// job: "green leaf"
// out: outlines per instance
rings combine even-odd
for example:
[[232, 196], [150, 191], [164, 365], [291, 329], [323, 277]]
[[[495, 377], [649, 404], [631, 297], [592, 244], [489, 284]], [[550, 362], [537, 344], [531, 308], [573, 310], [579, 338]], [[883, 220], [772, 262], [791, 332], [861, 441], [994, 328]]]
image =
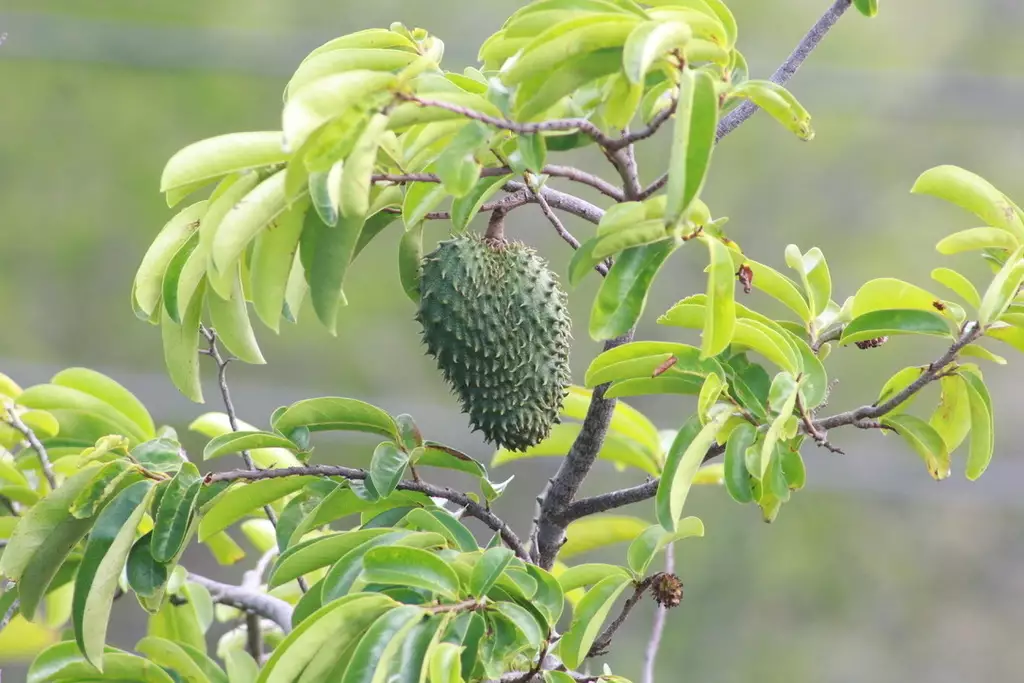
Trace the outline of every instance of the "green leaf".
[[296, 261], [305, 216], [309, 209], [309, 199], [304, 196], [294, 200], [291, 208], [285, 211], [277, 220], [274, 228], [263, 231], [257, 235], [250, 263], [251, 275], [251, 296], [254, 308], [260, 320], [272, 330], [278, 333], [290, 274]]
[[211, 326], [217, 331], [218, 337], [227, 351], [243, 362], [254, 364], [264, 364], [265, 360], [258, 346], [249, 318], [245, 296], [242, 290], [241, 271], [233, 280], [233, 289], [230, 299], [224, 299], [212, 291], [207, 298], [207, 304]]
[[574, 683], [576, 679], [563, 671], [549, 670], [542, 671], [545, 683]]
[[811, 117], [804, 107], [785, 88], [770, 81], [753, 79], [741, 82], [727, 94], [730, 99], [738, 98], [748, 100], [765, 111], [802, 140], [809, 141], [813, 139], [815, 134], [811, 124]]
[[[714, 147], [718, 118], [718, 100], [713, 79], [707, 71], [684, 68], [680, 75], [680, 93], [676, 111], [667, 190], [668, 202], [664, 217], [665, 226], [675, 227], [683, 217], [693, 200], [698, 197], [705, 181]], [[667, 27], [673, 24], [661, 24]]]
[[403, 233], [399, 247], [399, 274], [401, 283], [406, 294], [414, 303], [418, 303], [420, 298], [420, 284], [421, 264], [423, 256], [423, 223], [421, 222], [411, 227]]
[[757, 479], [764, 480], [777, 445], [783, 436], [788, 421], [793, 414], [799, 395], [799, 386], [797, 381], [791, 374], [784, 372], [778, 374], [773, 380], [769, 396], [770, 408], [777, 413], [766, 433], [764, 441], [761, 447], [759, 463], [756, 471], [750, 471]]
[[1024, 247], [1020, 247], [1010, 256], [994, 278], [982, 297], [982, 301], [978, 309], [978, 320], [981, 327], [986, 327], [992, 322], [999, 319], [1007, 309], [1017, 294], [1024, 279]]
[[940, 434], [931, 426], [919, 418], [906, 414], [890, 414], [881, 418], [880, 423], [896, 431], [923, 459], [929, 472], [934, 479], [939, 480], [947, 478], [950, 473], [950, 458], [948, 450]]
[[300, 252], [305, 270], [314, 309], [318, 318], [332, 334], [336, 334], [338, 308], [347, 303], [343, 293], [344, 280], [354, 254], [354, 249], [364, 225], [364, 218], [360, 216], [340, 218], [335, 227], [327, 226], [315, 212], [307, 212], [300, 244]]
[[[60, 409], [80, 411], [93, 414], [109, 424], [113, 433], [125, 435], [133, 442], [145, 440], [146, 435], [142, 429], [123, 413], [102, 399], [74, 388], [53, 384], [39, 384], [30, 387], [22, 392], [15, 401], [16, 404], [27, 408], [50, 412], [52, 416], [60, 418]], [[62, 425], [59, 429], [61, 436], [71, 436], [67, 425]], [[29, 415], [29, 423], [38, 415]], [[45, 420], [49, 424], [52, 429], [52, 420]]]
[[993, 362], [1000, 365], [1006, 365], [1008, 360], [993, 353], [987, 349], [977, 344], [970, 344], [961, 349], [961, 356], [979, 358]]
[[672, 50], [684, 47], [691, 38], [692, 33], [688, 25], [680, 22], [650, 21], [638, 25], [630, 34], [624, 45], [623, 54], [623, 65], [625, 73], [631, 83], [642, 84], [648, 72], [656, 60]]
[[203, 452], [203, 460], [209, 460], [232, 454], [239, 453], [244, 450], [249, 450], [263, 448], [283, 448], [294, 452], [299, 450], [295, 443], [279, 434], [260, 431], [237, 431], [219, 435], [208, 442]]
[[165, 364], [171, 379], [177, 389], [187, 398], [196, 403], [203, 403], [203, 398], [199, 370], [200, 319], [205, 297], [205, 285], [201, 283], [182, 317], [181, 325], [170, 318], [165, 309], [161, 310], [161, 330]]
[[649, 523], [645, 520], [630, 516], [600, 514], [573, 521], [566, 529], [566, 540], [558, 554], [559, 559], [563, 560], [610, 545], [632, 541], [648, 527]]
[[940, 299], [933, 294], [921, 288], [906, 282], [892, 278], [880, 278], [868, 282], [862, 286], [854, 296], [851, 314], [855, 317], [881, 310], [906, 309], [915, 309], [935, 312], [937, 308], [933, 304]]
[[727, 384], [715, 374], [709, 374], [701, 388], [698, 399], [698, 409], [697, 414], [703, 425], [706, 424], [710, 417], [709, 413], [721, 396], [727, 389]]
[[227, 174], [247, 169], [261, 167], [286, 161], [289, 155], [283, 149], [281, 133], [276, 131], [262, 131], [226, 134], [202, 140], [191, 144], [176, 152], [168, 161], [163, 170], [160, 183], [161, 192], [212, 181]]
[[721, 366], [715, 359], [701, 358], [701, 351], [695, 347], [680, 343], [666, 342], [630, 342], [601, 353], [590, 365], [585, 376], [585, 384], [590, 387], [606, 383], [638, 378], [651, 378], [654, 372], [660, 369], [668, 362], [674, 359], [674, 363], [659, 376], [672, 376], [678, 374], [685, 374], [701, 380], [711, 374], [715, 374], [724, 379], [725, 374]]
[[417, 548], [392, 546], [371, 548], [363, 558], [363, 577], [367, 582], [404, 585], [431, 591], [453, 600], [457, 597], [459, 590], [459, 579], [454, 570], [436, 554]]
[[984, 227], [979, 227], [956, 232], [941, 240], [936, 247], [938, 252], [947, 255], [951, 255], [968, 251], [991, 249], [998, 249], [1012, 252], [1020, 246], [1020, 241], [1014, 234], [1000, 228]]
[[[372, 538], [349, 551], [337, 562], [333, 565], [326, 575], [321, 593], [324, 603], [338, 598], [347, 594], [364, 568], [363, 561], [366, 554], [372, 548], [387, 544], [392, 544], [412, 538], [414, 543], [439, 539], [443, 542], [444, 537], [426, 532], [410, 532], [406, 530], [389, 529], [389, 533]], [[408, 508], [390, 508], [380, 516], [390, 517], [383, 523], [374, 525], [380, 527], [391, 527], [400, 522]], [[392, 515], [395, 511], [400, 515]], [[367, 529], [367, 523], [362, 527]]]
[[803, 321], [808, 322], [817, 316], [812, 315], [806, 299], [793, 281], [770, 267], [747, 259], [744, 263], [752, 270], [751, 285], [776, 299], [785, 305]]
[[878, 0], [854, 0], [855, 7], [865, 16], [870, 18], [876, 16], [878, 11]]
[[693, 536], [704, 537], [704, 525], [698, 517], [687, 517], [679, 521], [675, 532], [666, 531], [660, 524], [651, 525], [631, 543], [627, 552], [627, 562], [631, 570], [638, 576], [644, 576], [653, 560], [668, 544]]
[[597, 637], [615, 601], [630, 583], [629, 577], [609, 576], [590, 589], [576, 607], [570, 628], [563, 636], [559, 644], [559, 654], [565, 665], [571, 669], [577, 668], [584, 660]]
[[449, 615], [441, 614], [421, 621], [408, 633], [402, 646], [398, 661], [392, 669], [390, 683], [426, 683], [429, 673], [429, 656], [432, 650], [439, 645], [439, 640], [445, 627], [449, 621]]
[[734, 336], [736, 316], [735, 307], [735, 273], [729, 249], [719, 240], [713, 237], [703, 236], [699, 238], [708, 246], [711, 260], [707, 288], [707, 303], [702, 336], [701, 357], [706, 358], [716, 356], [727, 348]]
[[909, 309], [894, 309], [874, 311], [856, 318], [849, 323], [843, 331], [839, 344], [849, 344], [885, 336], [908, 334], [917, 334], [950, 337], [949, 322], [939, 314], [926, 311]]
[[414, 627], [423, 616], [423, 610], [415, 606], [406, 605], [394, 608], [377, 619], [370, 627], [354, 650], [349, 664], [346, 669], [342, 683], [384, 683], [393, 658], [399, 653], [406, 634]]
[[[634, 467], [654, 476], [660, 473], [660, 452], [651, 452], [635, 441], [615, 432], [610, 432], [598, 453], [598, 458], [615, 464], [617, 468]], [[511, 451], [507, 449], [496, 450], [490, 466], [495, 467], [525, 459], [537, 457], [564, 457], [580, 433], [582, 426], [578, 423], [561, 423], [553, 426], [548, 437], [536, 445], [528, 448], [524, 451]]]
[[417, 457], [416, 465], [435, 467], [463, 472], [478, 477], [488, 475], [484, 466], [469, 456], [456, 450], [436, 442], [426, 441], [424, 445], [425, 450]]
[[966, 479], [973, 481], [978, 479], [988, 467], [994, 451], [994, 421], [991, 397], [983, 380], [976, 372], [965, 371], [960, 375], [966, 386], [969, 401], [970, 421], [970, 433], [969, 452], [966, 467]]
[[76, 578], [72, 613], [76, 642], [87, 659], [97, 667], [103, 667], [103, 653], [111, 607], [118, 581], [135, 539], [136, 529], [155, 490], [151, 481], [140, 481], [122, 491], [99, 515], [91, 531]]
[[333, 650], [339, 656], [358, 641], [369, 626], [379, 617], [398, 605], [394, 600], [381, 594], [373, 593], [365, 593], [344, 597], [323, 606], [305, 619], [276, 647], [267, 663], [261, 671], [256, 683], [294, 683], [320, 651], [327, 649]]
[[133, 546], [128, 557], [126, 567], [126, 575], [129, 585], [137, 594], [141, 598], [155, 598], [161, 595], [169, 577], [169, 573], [167, 565], [156, 561], [151, 555], [151, 544], [154, 532], [149, 532], [137, 541]]
[[394, 420], [387, 413], [373, 405], [353, 399], [332, 397], [323, 397], [304, 400], [294, 403], [274, 420], [272, 426], [276, 431], [286, 434], [299, 427], [307, 427], [311, 432], [333, 430], [369, 432], [398, 440], [401, 438]]
[[[616, 432], [639, 443], [650, 452], [661, 453], [661, 444], [658, 430], [652, 422], [635, 408], [621, 401], [616, 402], [609, 427], [612, 432]], [[590, 405], [592, 394], [590, 390], [576, 386], [570, 386], [561, 408], [561, 416], [576, 420], [584, 421]]]
[[285, 172], [279, 171], [264, 180], [228, 211], [218, 226], [210, 247], [211, 262], [216, 271], [223, 274], [230, 273], [247, 247], [254, 238], [274, 223], [288, 208], [288, 203], [284, 188]]
[[0, 557], [0, 574], [15, 581], [21, 581], [24, 571], [36, 553], [48, 543], [54, 533], [63, 524], [76, 522], [69, 511], [72, 502], [91, 481], [99, 469], [99, 463], [90, 463], [66, 480], [57, 488], [28, 510], [18, 523], [4, 551]]
[[462, 683], [461, 655], [463, 647], [454, 643], [444, 642], [434, 647], [430, 652], [429, 661], [429, 683]]
[[202, 653], [194, 650], [190, 652], [187, 645], [183, 645], [164, 638], [148, 636], [140, 640], [135, 646], [135, 650], [144, 655], [153, 663], [170, 670], [182, 677], [186, 683], [229, 683], [229, 679], [221, 668]]
[[204, 511], [198, 530], [198, 538], [202, 543], [253, 511], [288, 495], [317, 480], [314, 476], [301, 476], [257, 481], [236, 486], [221, 495], [211, 507]]
[[131, 458], [138, 462], [142, 467], [155, 472], [176, 472], [184, 462], [180, 445], [175, 439], [161, 437], [140, 444], [131, 450]]
[[562, 590], [566, 593], [585, 586], [594, 585], [609, 577], [629, 578], [630, 574], [625, 568], [615, 565], [595, 563], [587, 563], [566, 568], [558, 575], [557, 580]]
[[967, 436], [971, 426], [970, 398], [967, 385], [960, 375], [949, 375], [940, 379], [941, 396], [939, 404], [929, 420], [929, 424], [942, 437], [947, 449], [951, 453], [956, 450]]
[[340, 196], [340, 210], [342, 215], [348, 218], [363, 218], [367, 215], [370, 205], [370, 193], [372, 177], [381, 138], [388, 125], [389, 115], [379, 112], [372, 115], [356, 141], [352, 151], [344, 163]]
[[259, 674], [259, 665], [248, 652], [242, 650], [234, 649], [227, 652], [224, 658], [227, 671], [227, 679], [226, 683], [255, 683]]
[[811, 249], [805, 254], [800, 254], [799, 249], [794, 245], [789, 245], [786, 250], [786, 256], [787, 264], [799, 274], [809, 303], [812, 316], [817, 317], [826, 309], [830, 300], [832, 287], [830, 274], [823, 254], [820, 249], [816, 247]]
[[[902, 369], [892, 376], [883, 387], [875, 404], [880, 404], [887, 401], [917, 380], [926, 369], [926, 367], [918, 366], [910, 366]], [[902, 412], [917, 398], [917, 394], [913, 394], [909, 399], [893, 409], [890, 413]]]
[[600, 263], [626, 249], [656, 243], [666, 239], [669, 235], [661, 219], [642, 220], [634, 225], [607, 232], [600, 231], [597, 236], [583, 244], [574, 254], [569, 266], [569, 285], [575, 286]]
[[51, 380], [51, 384], [67, 387], [93, 396], [108, 404], [135, 423], [147, 439], [155, 435], [154, 423], [148, 411], [137, 397], [119, 383], [103, 374], [87, 368], [73, 367], [58, 372]]
[[156, 311], [161, 299], [163, 280], [167, 268], [178, 251], [196, 234], [200, 224], [200, 220], [207, 211], [208, 202], [203, 200], [185, 208], [168, 221], [156, 237], [145, 254], [136, 274], [132, 289], [133, 306], [148, 320]]
[[[622, 71], [622, 49], [618, 47], [598, 50], [565, 60], [555, 69], [520, 84], [515, 93], [515, 106], [518, 121], [536, 121], [569, 96], [602, 78]], [[547, 142], [548, 150], [567, 149], [593, 143], [591, 136], [577, 134], [562, 136], [549, 136]]]
[[510, 549], [503, 547], [495, 547], [486, 551], [474, 565], [469, 585], [469, 592], [471, 596], [478, 599], [485, 595], [499, 578], [515, 555]]
[[481, 122], [471, 121], [461, 127], [437, 158], [434, 168], [441, 180], [445, 192], [456, 197], [462, 197], [472, 192], [480, 179], [481, 165], [476, 156], [491, 135], [490, 129]]
[[974, 173], [952, 165], [941, 165], [924, 172], [917, 180], [911, 190], [912, 193], [931, 195], [954, 204], [973, 213], [988, 225], [1011, 232], [1018, 240], [1024, 239], [1024, 223], [1009, 199], [987, 181]]
[[126, 459], [119, 459], [104, 464], [91, 482], [76, 498], [71, 505], [70, 510], [72, 515], [79, 519], [90, 518], [107, 503], [110, 497], [119, 492], [129, 484], [142, 479], [142, 475], [138, 467]]
[[318, 569], [334, 563], [351, 550], [372, 539], [390, 533], [390, 529], [377, 529], [361, 529], [334, 533], [313, 538], [293, 545], [283, 552], [275, 564], [268, 580], [268, 586], [272, 589]]
[[202, 484], [202, 477], [197, 467], [192, 462], [186, 462], [169, 483], [160, 500], [159, 508], [156, 513], [151, 552], [155, 561], [164, 563], [168, 562], [178, 554], [185, 540], [186, 533], [192, 518], [195, 502]]
[[374, 100], [374, 96], [396, 85], [398, 80], [394, 74], [363, 69], [356, 69], [318, 79], [290, 94], [284, 107], [283, 116], [284, 141], [291, 152], [298, 149], [310, 134], [332, 119], [355, 107], [361, 109], [368, 108]]
[[704, 459], [708, 450], [712, 446], [719, 431], [729, 417], [729, 413], [724, 411], [702, 427], [698, 417], [692, 416], [680, 429], [669, 451], [656, 496], [656, 513], [659, 523], [670, 532], [676, 531], [683, 508], [694, 478]]
[[381, 497], [386, 497], [394, 491], [404, 475], [409, 459], [408, 453], [401, 449], [394, 442], [386, 441], [381, 443], [375, 448], [369, 470], [370, 479], [374, 487]]
[[113, 648], [105, 648], [103, 671], [82, 656], [74, 642], [62, 641], [50, 646], [36, 657], [29, 669], [26, 683], [55, 683], [59, 682], [92, 683], [99, 681], [127, 681], [142, 683], [177, 683], [171, 676], [156, 664], [145, 659]]
[[646, 304], [649, 289], [662, 265], [681, 243], [676, 239], [667, 239], [660, 242], [627, 249], [618, 258], [601, 285], [592, 308], [589, 329], [591, 337], [598, 341], [610, 339], [623, 335], [633, 327], [639, 319]]
[[753, 446], [757, 436], [756, 428], [747, 422], [735, 428], [730, 435], [726, 444], [725, 459], [725, 483], [730, 496], [737, 502], [743, 504], [753, 501], [752, 483], [746, 464], [746, 451]]
[[511, 175], [480, 178], [472, 189], [462, 196], [456, 197], [452, 203], [451, 214], [453, 227], [459, 231], [465, 230], [483, 206], [513, 176]]
[[[402, 217], [406, 226], [413, 226], [425, 220], [428, 214], [438, 206], [449, 193], [443, 184], [435, 183], [414, 183], [407, 189], [402, 209]], [[428, 166], [428, 172], [437, 169]]]
[[937, 268], [932, 271], [931, 275], [933, 279], [953, 291], [970, 305], [976, 308], [980, 307], [981, 302], [981, 298], [973, 284], [968, 279], [958, 272], [948, 268]]

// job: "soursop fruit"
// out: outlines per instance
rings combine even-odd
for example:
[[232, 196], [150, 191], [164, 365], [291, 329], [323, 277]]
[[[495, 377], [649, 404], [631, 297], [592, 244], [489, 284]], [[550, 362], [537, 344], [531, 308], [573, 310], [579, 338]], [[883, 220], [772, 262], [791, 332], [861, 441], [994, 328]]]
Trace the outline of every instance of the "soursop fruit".
[[524, 243], [466, 233], [441, 242], [435, 250], [424, 257], [421, 268], [419, 309], [416, 318], [421, 325], [424, 343], [470, 419], [474, 431], [481, 431], [488, 442], [513, 451], [523, 451], [545, 439], [556, 422], [570, 382], [569, 361], [571, 326], [565, 294], [543, 260]]

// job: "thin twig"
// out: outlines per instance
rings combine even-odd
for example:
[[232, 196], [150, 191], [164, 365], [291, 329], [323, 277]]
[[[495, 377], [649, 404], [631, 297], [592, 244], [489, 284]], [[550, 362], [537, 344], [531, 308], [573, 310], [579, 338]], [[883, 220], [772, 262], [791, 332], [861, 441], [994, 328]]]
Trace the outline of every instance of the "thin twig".
[[0, 620], [0, 632], [2, 632], [11, 621], [18, 613], [20, 606], [20, 600], [16, 598], [9, 607], [8, 609]]
[[[783, 85], [791, 79], [809, 55], [818, 45], [840, 18], [850, 7], [852, 0], [835, 0], [831, 6], [812, 27], [789, 56], [769, 79], [776, 84]], [[745, 101], [720, 120], [716, 133], [716, 143], [735, 130], [758, 110], [757, 106]], [[667, 183], [668, 175], [664, 174], [645, 189], [642, 194], [642, 198], [647, 198], [660, 190]]]
[[57, 489], [57, 483], [47, 451], [32, 429], [28, 427], [17, 413], [13, 406], [6, 406], [7, 420], [13, 428], [22, 434], [36, 453], [39, 460], [42, 472], [52, 490]]
[[[542, 169], [542, 173], [550, 176], [562, 178], [586, 185], [619, 202], [624, 200], [623, 191], [606, 180], [595, 175], [571, 166], [557, 165], [547, 165]], [[374, 174], [371, 179], [375, 183], [389, 183], [398, 184], [418, 182], [427, 183], [442, 183], [441, 179], [436, 173], [395, 173]], [[515, 172], [507, 167], [488, 167], [481, 170], [480, 177], [484, 178], [510, 175]], [[482, 211], [488, 210], [486, 204]]]
[[[571, 246], [574, 250], [578, 250], [580, 246], [580, 242], [569, 232], [548, 203], [543, 194], [534, 189], [533, 186], [527, 183], [530, 190], [545, 216], [555, 229], [559, 236]], [[605, 277], [608, 272], [608, 266], [604, 263], [600, 263], [595, 266], [595, 270]]]
[[626, 600], [620, 613], [614, 621], [610, 623], [592, 645], [587, 655], [588, 658], [602, 655], [606, 653], [616, 632], [625, 622], [631, 612], [641, 599], [643, 595], [651, 585], [655, 577], [651, 576], [635, 584], [633, 594]]
[[281, 627], [286, 634], [292, 630], [292, 608], [287, 602], [261, 591], [222, 583], [191, 572], [188, 575], [188, 580], [203, 586], [209, 590], [212, 598], [216, 602], [230, 606], [268, 619]]
[[[599, 224], [604, 214], [602, 209], [584, 200], [567, 193], [561, 192], [548, 187], [540, 188], [540, 193], [551, 207], [558, 209], [577, 216], [594, 224]], [[535, 201], [527, 186], [523, 182], [510, 180], [502, 187], [506, 192], [511, 193], [526, 192], [526, 197], [523, 203], [529, 203]]]
[[[419, 492], [431, 497], [448, 500], [465, 509], [466, 514], [479, 520], [499, 534], [508, 547], [514, 550], [521, 559], [528, 560], [528, 553], [520, 540], [508, 525], [488, 509], [465, 494], [446, 487], [442, 487], [423, 482], [404, 480], [398, 484], [397, 489]], [[302, 466], [252, 471], [248, 470], [236, 470], [209, 474], [204, 481], [208, 484], [219, 481], [233, 481], [244, 480], [253, 481], [296, 476], [340, 477], [351, 480], [364, 480], [370, 475], [364, 470], [341, 466], [321, 465]]]
[[[655, 663], [663, 635], [667, 616], [668, 608], [659, 604], [656, 608], [651, 634], [645, 652], [643, 672], [643, 683], [655, 683]], [[674, 574], [674, 545], [670, 543], [665, 546], [665, 557], [664, 574]]]

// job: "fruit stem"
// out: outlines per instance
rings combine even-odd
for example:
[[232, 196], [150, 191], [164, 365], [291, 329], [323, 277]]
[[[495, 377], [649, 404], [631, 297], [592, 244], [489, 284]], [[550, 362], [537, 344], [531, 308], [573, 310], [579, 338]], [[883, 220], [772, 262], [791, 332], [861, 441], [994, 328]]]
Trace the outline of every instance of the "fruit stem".
[[506, 209], [498, 207], [492, 211], [486, 232], [485, 237], [491, 240], [498, 241], [504, 241], [504, 220], [507, 212]]

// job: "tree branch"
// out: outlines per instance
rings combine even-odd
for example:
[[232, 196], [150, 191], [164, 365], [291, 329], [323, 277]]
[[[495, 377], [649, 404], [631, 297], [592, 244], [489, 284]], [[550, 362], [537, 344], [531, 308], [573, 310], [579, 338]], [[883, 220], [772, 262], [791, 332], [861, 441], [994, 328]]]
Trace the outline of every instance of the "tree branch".
[[[578, 250], [580, 246], [580, 242], [567, 230], [562, 222], [554, 212], [542, 193], [537, 191], [532, 185], [529, 185], [529, 190], [540, 207], [543, 213], [555, 229], [559, 236], [571, 246], [574, 250]], [[608, 266], [604, 263], [600, 263], [594, 267], [602, 276], [606, 276], [608, 272]]]
[[[598, 224], [605, 213], [602, 209], [578, 197], [548, 187], [540, 188], [540, 193], [551, 207], [567, 212], [594, 224]], [[522, 203], [529, 203], [535, 201], [527, 186], [523, 182], [510, 180], [502, 187], [506, 192], [511, 193], [526, 192], [528, 198]]]
[[587, 658], [598, 656], [606, 653], [616, 632], [625, 622], [631, 612], [641, 599], [643, 595], [651, 585], [654, 579], [653, 575], [634, 585], [634, 593], [626, 600], [618, 617], [606, 627], [599, 637], [595, 640], [587, 654]]
[[[813, 437], [824, 438], [828, 430], [842, 426], [852, 426], [868, 429], [882, 428], [875, 420], [883, 416], [908, 400], [930, 383], [941, 377], [948, 366], [954, 362], [962, 349], [982, 336], [983, 331], [977, 322], [969, 321], [964, 326], [961, 335], [941, 357], [929, 365], [919, 378], [883, 403], [868, 405], [802, 425], [802, 431]], [[654, 478], [640, 485], [583, 499], [567, 504], [553, 519], [555, 523], [565, 526], [575, 520], [653, 498], [657, 491], [660, 479]], [[724, 453], [724, 448], [717, 445], [708, 450], [704, 462]]]
[[[542, 169], [542, 173], [554, 177], [562, 178], [586, 185], [619, 202], [624, 200], [623, 192], [611, 183], [595, 175], [571, 166], [555, 165], [547, 165]], [[410, 173], [396, 174], [389, 173], [385, 174], [374, 174], [371, 179], [375, 184], [384, 182], [397, 183], [421, 182], [428, 183], [442, 183], [441, 179], [437, 174], [429, 173]], [[513, 174], [513, 169], [506, 167], [491, 167], [481, 169], [480, 178], [497, 177]]]
[[[810, 54], [818, 45], [851, 5], [851, 0], [834, 0], [833, 4], [811, 28], [789, 56], [769, 79], [776, 84], [783, 85], [791, 79]], [[716, 143], [736, 129], [759, 110], [757, 106], [745, 101], [724, 117], [719, 123], [716, 133]], [[663, 188], [667, 182], [668, 175], [664, 174], [642, 192], [641, 198], [647, 198]]]
[[287, 602], [260, 591], [222, 583], [191, 572], [188, 575], [188, 580], [203, 586], [209, 590], [212, 598], [216, 602], [230, 606], [268, 619], [281, 627], [286, 634], [292, 630], [292, 608]]
[[[499, 534], [508, 547], [514, 550], [521, 559], [528, 560], [529, 556], [524, 546], [509, 525], [484, 506], [472, 500], [468, 495], [448, 488], [434, 485], [421, 481], [404, 480], [398, 484], [397, 489], [419, 492], [431, 497], [448, 500], [463, 508], [466, 514], [479, 520]], [[208, 484], [219, 481], [234, 481], [243, 480], [254, 481], [295, 476], [307, 476], [340, 477], [351, 480], [364, 480], [370, 475], [364, 470], [341, 466], [321, 465], [269, 469], [253, 471], [249, 470], [237, 470], [208, 474], [204, 481]]]
[[608, 145], [609, 150], [613, 150], [624, 148], [651, 137], [674, 115], [677, 107], [678, 101], [673, 99], [670, 105], [655, 115], [647, 126], [634, 132], [627, 132], [620, 138]]
[[[655, 662], [664, 631], [668, 610], [666, 606], [659, 604], [656, 608], [651, 634], [645, 652], [642, 683], [655, 683]], [[674, 574], [674, 545], [670, 543], [665, 546], [665, 574]]]
[[[550, 569], [556, 555], [564, 540], [565, 525], [560, 518], [565, 508], [571, 503], [584, 479], [593, 465], [604, 441], [616, 403], [615, 399], [604, 399], [609, 384], [597, 386], [593, 393], [590, 405], [579, 434], [569, 452], [562, 461], [556, 474], [550, 481], [541, 497], [535, 532], [531, 532], [531, 538], [536, 537], [536, 561], [543, 569]], [[632, 329], [626, 335], [606, 342], [604, 349], [609, 350], [631, 341], [633, 333]]]
[[28, 427], [17, 413], [13, 406], [6, 406], [7, 422], [16, 430], [22, 434], [36, 453], [39, 460], [42, 472], [50, 487], [54, 491], [57, 487], [57, 483], [47, 451], [32, 429]]

